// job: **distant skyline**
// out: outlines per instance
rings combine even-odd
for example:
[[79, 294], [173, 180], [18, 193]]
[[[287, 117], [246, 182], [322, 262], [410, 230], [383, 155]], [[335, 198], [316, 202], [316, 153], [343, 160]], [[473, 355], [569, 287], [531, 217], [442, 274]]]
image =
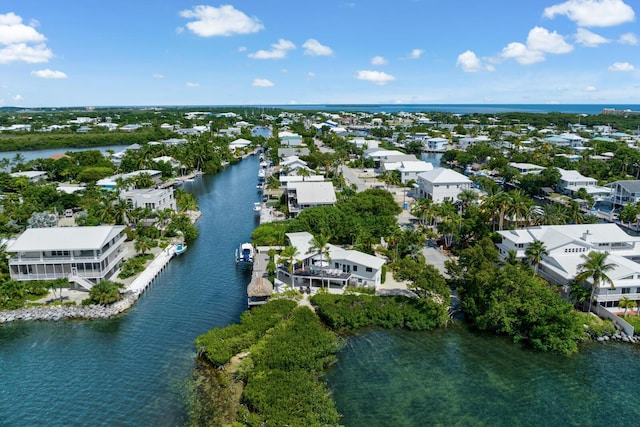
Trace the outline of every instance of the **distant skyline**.
[[400, 104], [628, 104], [640, 104], [640, 35], [634, 8], [638, 3], [620, 0], [517, 1], [509, 0], [439, 0], [295, 1], [259, 2], [246, 0], [219, 2], [153, 1], [146, 0], [97, 2], [24, 0], [3, 0], [0, 4], [0, 106], [30, 107], [175, 105]]

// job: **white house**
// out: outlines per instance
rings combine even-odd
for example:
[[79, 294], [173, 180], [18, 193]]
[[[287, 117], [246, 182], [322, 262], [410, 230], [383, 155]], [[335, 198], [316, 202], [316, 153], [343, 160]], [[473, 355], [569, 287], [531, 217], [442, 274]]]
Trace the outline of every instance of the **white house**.
[[574, 196], [576, 192], [580, 190], [583, 187], [588, 194], [595, 198], [599, 198], [609, 196], [613, 190], [610, 187], [597, 186], [597, 180], [593, 178], [583, 176], [581, 173], [575, 170], [568, 170], [557, 168], [561, 175], [560, 180], [557, 185], [557, 190], [562, 193], [567, 195]]
[[424, 138], [422, 141], [423, 146], [427, 149], [431, 151], [444, 151], [448, 148], [449, 140], [444, 138], [436, 137], [430, 138]]
[[295, 217], [301, 211], [310, 207], [325, 206], [333, 206], [337, 200], [334, 188], [332, 182], [323, 182], [303, 181], [301, 182], [292, 182], [287, 185], [286, 192], [289, 213], [291, 217]]
[[14, 178], [22, 177], [26, 178], [30, 181], [35, 183], [41, 180], [46, 180], [49, 174], [45, 171], [22, 171], [18, 172], [14, 172], [9, 175]]
[[281, 145], [286, 146], [293, 147], [302, 145], [302, 136], [288, 131], [282, 131], [278, 133], [279, 140], [280, 138]]
[[124, 226], [96, 226], [94, 227], [65, 227], [33, 228], [25, 230], [16, 240], [7, 244], [6, 252], [11, 255], [8, 262], [11, 279], [20, 281], [37, 280], [50, 280], [60, 278], [66, 278], [89, 290], [94, 284], [111, 277], [118, 269], [126, 253], [124, 245], [126, 235]]
[[569, 292], [569, 285], [581, 270], [580, 265], [586, 260], [582, 257], [592, 251], [601, 252], [608, 252], [607, 263], [613, 264], [614, 268], [606, 273], [613, 282], [616, 289], [611, 289], [610, 284], [601, 284], [594, 298], [600, 305], [610, 308], [616, 307], [623, 296], [640, 303], [640, 236], [630, 236], [616, 224], [606, 223], [597, 224], [581, 224], [550, 226], [540, 226], [523, 229], [499, 231], [503, 242], [496, 244], [502, 258], [506, 258], [509, 250], [515, 250], [518, 258], [525, 258], [528, 246], [536, 240], [543, 242], [548, 253], [537, 266], [539, 275], [550, 282], [565, 286], [565, 291]]
[[538, 174], [546, 168], [535, 164], [527, 163], [522, 163], [510, 162], [509, 165], [517, 170], [520, 174], [526, 175], [524, 174]]
[[611, 200], [614, 205], [623, 206], [627, 204], [634, 204], [640, 201], [640, 180], [620, 180], [608, 184], [605, 186], [612, 189]]
[[436, 168], [430, 171], [419, 173], [417, 176], [418, 192], [421, 197], [426, 197], [431, 199], [437, 203], [441, 203], [447, 200], [456, 201], [458, 196], [461, 192], [472, 188], [472, 182], [469, 178], [453, 170], [445, 168]]
[[153, 170], [141, 170], [123, 174], [119, 174], [99, 180], [96, 183], [97, 186], [105, 189], [114, 189], [117, 187], [119, 179], [125, 180], [139, 175], [146, 174], [150, 176], [153, 181], [157, 184], [161, 181], [162, 173], [161, 171]]
[[244, 149], [252, 144], [252, 141], [242, 138], [240, 138], [233, 141], [229, 144], [229, 149], [232, 151], [240, 150]]
[[384, 259], [358, 251], [345, 249], [329, 244], [328, 257], [318, 255], [316, 251], [312, 250], [312, 240], [314, 236], [308, 232], [286, 233], [286, 235], [291, 245], [297, 249], [299, 262], [295, 264], [293, 273], [289, 273], [288, 268], [280, 268], [277, 273], [279, 279], [286, 277], [288, 282], [297, 287], [328, 287], [332, 289], [344, 289], [347, 285], [375, 287], [381, 283], [382, 267], [385, 263]]
[[165, 189], [135, 189], [123, 191], [120, 194], [120, 198], [125, 200], [131, 208], [148, 208], [155, 212], [167, 209], [176, 210], [176, 201], [173, 188], [169, 188]]
[[432, 163], [419, 160], [412, 161], [404, 161], [400, 162], [400, 166], [396, 169], [400, 174], [401, 182], [406, 183], [412, 180], [417, 180], [419, 174], [425, 172], [430, 171], [434, 169]]

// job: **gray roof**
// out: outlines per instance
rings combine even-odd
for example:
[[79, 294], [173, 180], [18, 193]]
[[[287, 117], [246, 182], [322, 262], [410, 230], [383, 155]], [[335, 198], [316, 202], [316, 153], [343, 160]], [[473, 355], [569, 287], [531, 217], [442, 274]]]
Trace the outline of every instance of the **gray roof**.
[[621, 181], [616, 181], [607, 185], [607, 187], [614, 187], [617, 185], [616, 184], [621, 186], [622, 187], [627, 191], [631, 193], [640, 193], [640, 180], [619, 180]]
[[46, 251], [59, 250], [98, 250], [124, 230], [125, 226], [88, 226], [86, 227], [65, 227], [33, 228], [25, 230], [14, 242], [7, 247], [6, 252], [12, 252]]
[[334, 204], [337, 200], [334, 188], [332, 182], [322, 182], [305, 181], [301, 182], [288, 183], [288, 188], [295, 189], [297, 198], [298, 204], [302, 205], [325, 204]]

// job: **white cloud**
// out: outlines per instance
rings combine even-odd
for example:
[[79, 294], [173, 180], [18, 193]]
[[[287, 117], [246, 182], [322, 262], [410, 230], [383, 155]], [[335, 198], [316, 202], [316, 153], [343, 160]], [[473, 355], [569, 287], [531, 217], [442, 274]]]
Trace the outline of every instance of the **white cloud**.
[[43, 44], [33, 46], [29, 46], [24, 43], [19, 43], [17, 44], [11, 44], [0, 50], [0, 63], [7, 63], [19, 61], [29, 63], [36, 63], [47, 62], [53, 55], [52, 51]]
[[186, 24], [186, 27], [195, 34], [202, 37], [223, 36], [230, 36], [236, 34], [248, 34], [258, 32], [264, 28], [263, 24], [255, 17], [251, 17], [229, 5], [223, 5], [218, 8], [206, 5], [199, 5], [190, 10], [184, 10], [179, 13], [181, 17], [195, 20]]
[[638, 44], [638, 40], [634, 33], [626, 33], [624, 34], [623, 34], [619, 37], [618, 42], [621, 44], [632, 45], [636, 45]]
[[44, 69], [42, 70], [35, 70], [31, 72], [31, 76], [32, 75], [36, 77], [47, 79], [65, 79], [68, 77], [67, 74], [61, 71], [56, 71], [49, 69]]
[[597, 90], [597, 88], [595, 86], [591, 85], [587, 86], [583, 89], [586, 92], [596, 92]]
[[543, 15], [548, 18], [553, 18], [557, 15], [564, 15], [569, 19], [578, 25], [584, 27], [605, 27], [614, 26], [634, 21], [635, 15], [633, 9], [622, 0], [568, 0], [566, 2], [545, 8]]
[[564, 54], [573, 51], [573, 46], [567, 42], [563, 36], [554, 31], [550, 32], [544, 28], [536, 26], [530, 30], [525, 44], [518, 42], [511, 42], [503, 49], [500, 55], [500, 58], [513, 59], [522, 65], [530, 65], [535, 63], [545, 61], [545, 53], [558, 54]]
[[409, 58], [412, 59], [419, 59], [424, 52], [424, 50], [422, 49], [413, 49], [409, 55]]
[[22, 23], [22, 18], [11, 11], [10, 13], [4, 15], [0, 14], [0, 44], [8, 45], [20, 43], [41, 43], [47, 39], [32, 26], [28, 26]]
[[566, 42], [563, 36], [559, 35], [556, 31], [550, 32], [544, 28], [537, 26], [530, 30], [527, 40], [527, 47], [532, 50], [540, 51], [545, 53], [562, 54], [570, 52], [573, 50], [573, 46]]
[[281, 59], [286, 57], [287, 51], [292, 50], [296, 48], [295, 44], [290, 41], [284, 39], [280, 39], [277, 43], [271, 45], [273, 49], [269, 50], [258, 50], [257, 52], [248, 54], [249, 58], [260, 59]]
[[5, 14], [0, 14], [0, 46], [5, 46], [0, 49], [0, 63], [21, 62], [33, 63], [46, 62], [53, 56], [51, 50], [47, 48], [45, 43], [46, 37], [37, 31], [34, 27], [38, 25], [38, 21], [32, 21], [30, 25], [25, 25], [21, 17], [12, 12]]
[[463, 53], [459, 55], [456, 62], [456, 66], [460, 66], [464, 72], [476, 72], [480, 71], [484, 68], [481, 60], [477, 57], [475, 53], [469, 50], [468, 50]]
[[395, 77], [384, 72], [367, 70], [357, 71], [356, 79], [368, 81], [377, 85], [384, 85], [391, 81], [395, 81]]
[[24, 101], [24, 99], [20, 94], [16, 94], [16, 95], [12, 97], [12, 100], [15, 102], [19, 102]]
[[318, 56], [329, 56], [333, 54], [333, 50], [330, 47], [322, 45], [320, 42], [315, 39], [309, 39], [301, 46], [306, 49], [303, 55]]
[[575, 37], [577, 43], [584, 46], [589, 47], [596, 47], [601, 44], [610, 43], [610, 40], [604, 37], [582, 28], [578, 28]]
[[517, 42], [512, 42], [507, 45], [502, 51], [500, 55], [501, 57], [509, 59], [514, 59], [522, 65], [528, 65], [543, 61], [545, 60], [544, 54], [542, 52], [529, 49], [527, 47], [525, 44]]
[[315, 77], [315, 73], [311, 72], [308, 72], [307, 75], [307, 80], [310, 80], [314, 78]]
[[618, 72], [630, 72], [635, 70], [633, 69], [635, 69], [633, 65], [627, 62], [616, 62], [609, 66], [608, 69], [609, 71]]
[[153, 73], [152, 76], [154, 78], [161, 79], [165, 77], [163, 74], [159, 73]]
[[372, 65], [385, 65], [389, 62], [384, 57], [380, 56], [375, 56], [370, 61]]
[[191, 88], [195, 88], [200, 86], [199, 83], [195, 82], [186, 82], [185, 86]]
[[257, 78], [253, 80], [252, 85], [252, 86], [257, 87], [273, 87], [274, 85], [274, 83], [267, 79]]
[[247, 49], [247, 47], [243, 46], [242, 46], [238, 48], [238, 52], [245, 52]]

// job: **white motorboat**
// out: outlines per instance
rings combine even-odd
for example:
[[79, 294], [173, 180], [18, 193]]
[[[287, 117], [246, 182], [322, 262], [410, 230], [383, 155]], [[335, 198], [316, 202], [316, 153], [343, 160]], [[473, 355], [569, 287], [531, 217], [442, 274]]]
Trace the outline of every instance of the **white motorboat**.
[[235, 257], [236, 259], [236, 264], [243, 262], [252, 263], [254, 260], [254, 246], [248, 242], [241, 244], [240, 249], [236, 249]]
[[259, 213], [262, 209], [262, 203], [258, 202], [255, 202], [253, 206], [253, 208], [254, 212]]

